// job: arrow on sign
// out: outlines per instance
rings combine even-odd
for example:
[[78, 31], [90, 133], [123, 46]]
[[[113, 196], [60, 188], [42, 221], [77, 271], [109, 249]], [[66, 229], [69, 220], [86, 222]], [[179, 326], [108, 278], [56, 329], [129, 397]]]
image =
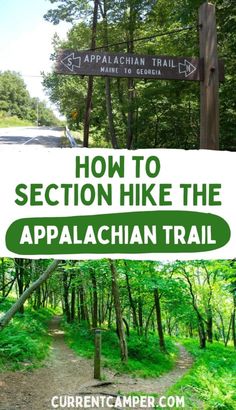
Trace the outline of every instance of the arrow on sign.
[[71, 54], [65, 57], [61, 62], [64, 66], [72, 72], [74, 71], [74, 68], [80, 68], [81, 64], [81, 57], [75, 57], [74, 53], [71, 53]]
[[187, 77], [192, 74], [192, 73], [196, 71], [197, 68], [191, 63], [187, 60], [185, 58], [184, 63], [183, 65], [183, 63], [179, 63], [179, 73], [182, 74], [184, 73], [185, 75], [185, 77]]

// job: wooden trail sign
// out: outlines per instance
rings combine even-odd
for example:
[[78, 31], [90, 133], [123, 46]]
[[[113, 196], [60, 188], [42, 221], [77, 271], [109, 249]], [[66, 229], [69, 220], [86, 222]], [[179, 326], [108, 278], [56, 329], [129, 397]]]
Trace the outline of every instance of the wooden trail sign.
[[[87, 51], [61, 50], [57, 57], [57, 62], [55, 71], [60, 74], [74, 75], [78, 75], [118, 77], [143, 78], [149, 79], [172, 80], [170, 79], [179, 80], [204, 81], [204, 76], [203, 59], [188, 57], [158, 56], [152, 55], [143, 55], [124, 53], [116, 53]], [[223, 80], [223, 71], [221, 62], [220, 81]]]
[[62, 74], [68, 74], [98, 76], [120, 77], [143, 78], [149, 79], [186, 80], [198, 81], [203, 80], [203, 67], [201, 59], [185, 57], [181, 57], [142, 55], [125, 53], [112, 53], [106, 52], [84, 51], [62, 50], [59, 54], [57, 59], [56, 72]]

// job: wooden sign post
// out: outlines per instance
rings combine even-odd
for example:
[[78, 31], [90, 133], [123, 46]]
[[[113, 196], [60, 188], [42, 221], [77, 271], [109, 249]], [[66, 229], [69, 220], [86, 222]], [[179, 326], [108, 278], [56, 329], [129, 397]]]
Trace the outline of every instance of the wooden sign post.
[[200, 57], [203, 58], [204, 64], [204, 77], [200, 84], [201, 89], [200, 126], [200, 149], [206, 149], [219, 150], [219, 66], [217, 54], [217, 40], [216, 21], [215, 6], [206, 2], [200, 7], [199, 12], [200, 40]]
[[96, 379], [100, 380], [101, 378], [101, 331], [100, 329], [96, 329], [95, 332], [95, 342], [94, 361], [94, 379]]

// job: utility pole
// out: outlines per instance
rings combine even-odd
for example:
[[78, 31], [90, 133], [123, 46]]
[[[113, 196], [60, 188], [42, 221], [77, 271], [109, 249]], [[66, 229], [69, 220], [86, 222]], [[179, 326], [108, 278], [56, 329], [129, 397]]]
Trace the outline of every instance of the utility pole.
[[37, 128], [39, 125], [39, 104], [37, 99], [36, 113], [37, 111]]

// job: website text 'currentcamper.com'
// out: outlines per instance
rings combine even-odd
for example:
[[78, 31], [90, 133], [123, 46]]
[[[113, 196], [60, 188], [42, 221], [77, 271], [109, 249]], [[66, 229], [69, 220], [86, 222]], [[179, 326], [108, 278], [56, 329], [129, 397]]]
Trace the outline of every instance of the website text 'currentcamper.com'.
[[80, 409], [105, 409], [109, 408], [118, 409], [143, 409], [170, 408], [185, 408], [185, 400], [183, 396], [162, 396], [158, 398], [150, 395], [146, 396], [125, 396], [103, 395], [78, 395], [74, 396], [70, 395], [64, 395], [62, 396], [56, 396], [52, 397], [51, 402], [52, 409], [71, 409], [75, 408]]

